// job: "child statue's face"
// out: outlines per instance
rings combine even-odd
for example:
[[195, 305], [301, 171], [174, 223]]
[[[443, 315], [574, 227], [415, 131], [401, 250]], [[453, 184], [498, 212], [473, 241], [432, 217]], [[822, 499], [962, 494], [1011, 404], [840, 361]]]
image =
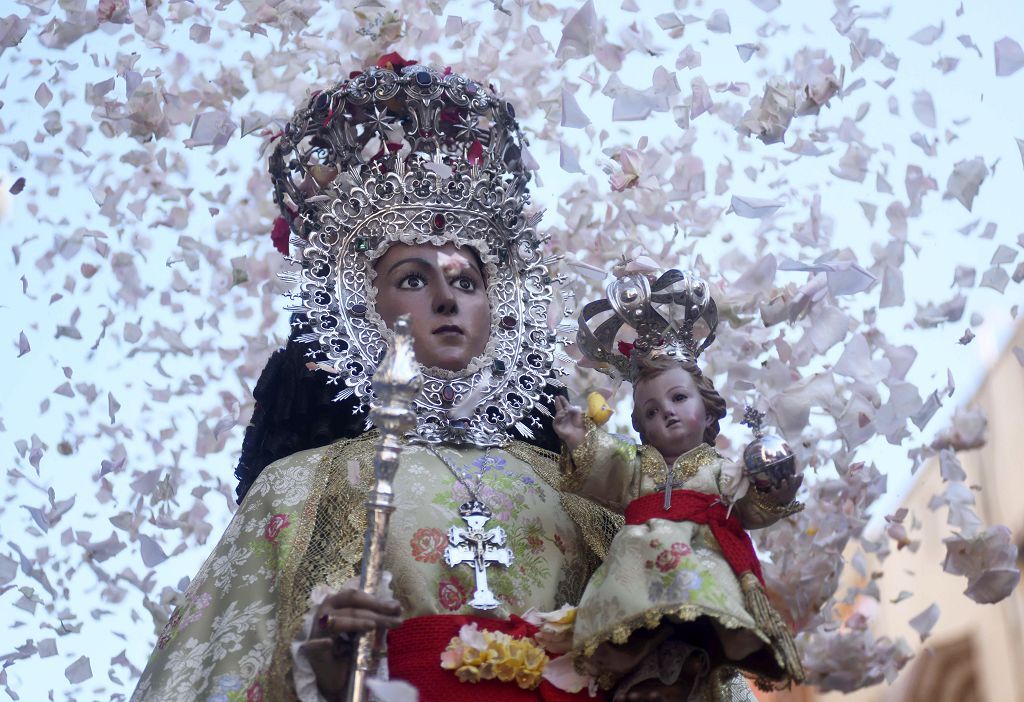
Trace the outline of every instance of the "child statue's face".
[[691, 375], [681, 368], [673, 368], [638, 383], [634, 389], [634, 398], [638, 427], [646, 443], [653, 446], [666, 457], [676, 457], [698, 446], [703, 440], [703, 434], [710, 421], [706, 414], [704, 402]]

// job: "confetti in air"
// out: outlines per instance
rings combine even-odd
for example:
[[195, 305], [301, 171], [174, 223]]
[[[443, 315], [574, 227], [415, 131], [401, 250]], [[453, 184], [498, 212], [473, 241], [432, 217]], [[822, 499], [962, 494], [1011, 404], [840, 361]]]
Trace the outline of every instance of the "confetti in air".
[[[234, 510], [235, 466], [258, 372], [289, 331], [281, 297], [288, 229], [272, 200], [264, 158], [294, 107], [309, 93], [392, 51], [489, 81], [516, 106], [538, 167], [531, 194], [568, 277], [551, 325], [571, 325], [579, 301], [595, 299], [613, 268], [695, 267], [712, 285], [724, 319], [705, 367], [730, 404], [733, 425], [754, 396], [806, 466], [805, 511], [757, 538], [774, 598], [796, 629], [811, 684], [845, 692], [893, 678], [911, 655], [909, 643], [874, 636], [869, 626], [839, 626], [842, 606], [860, 595], [899, 601], [912, 595], [842, 571], [932, 537], [945, 543], [946, 561], [934, 567], [962, 578], [966, 597], [983, 604], [1004, 598], [1020, 581], [1008, 529], [983, 522], [956, 452], [984, 444], [988, 420], [953, 390], [991, 344], [995, 315], [1010, 325], [1024, 274], [1014, 209], [1020, 200], [1024, 143], [1012, 120], [985, 122], [1007, 94], [1020, 95], [1024, 54], [1017, 39], [963, 11], [937, 5], [908, 17], [898, 3], [804, 3], [805, 12], [774, 0], [713, 1], [680, 10], [671, 3], [518, 2], [178, 2], [105, 0], [87, 3], [21, 2], [0, 18], [0, 228], [6, 248], [7, 377], [0, 440], [7, 447], [0, 596], [7, 628], [0, 685], [33, 699], [66, 681], [90, 699], [129, 695], [160, 630]], [[867, 528], [891, 485], [927, 465], [940, 472], [944, 486], [931, 505], [950, 514], [946, 534], [921, 534], [913, 518], [892, 508], [881, 529]], [[574, 393], [606, 389], [570, 345], [561, 353]], [[921, 601], [910, 624], [924, 640], [940, 618], [939, 606]], [[721, 450], [736, 455], [743, 429], [734, 427]]]

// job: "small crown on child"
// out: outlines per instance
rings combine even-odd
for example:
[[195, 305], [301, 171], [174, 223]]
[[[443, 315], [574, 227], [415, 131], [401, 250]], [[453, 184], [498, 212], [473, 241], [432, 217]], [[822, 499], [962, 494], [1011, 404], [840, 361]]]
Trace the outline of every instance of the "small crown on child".
[[[695, 361], [714, 340], [718, 321], [717, 305], [711, 296], [708, 285], [696, 272], [670, 269], [653, 281], [642, 273], [628, 273], [616, 278], [606, 288], [607, 298], [588, 303], [581, 309], [577, 339], [581, 354], [597, 364], [598, 370], [615, 378], [629, 378], [642, 361], [662, 356], [683, 360]], [[624, 324], [637, 333], [633, 345], [615, 340]], [[707, 331], [699, 342], [697, 324], [702, 321]], [[604, 317], [600, 323], [596, 323], [597, 317]]]

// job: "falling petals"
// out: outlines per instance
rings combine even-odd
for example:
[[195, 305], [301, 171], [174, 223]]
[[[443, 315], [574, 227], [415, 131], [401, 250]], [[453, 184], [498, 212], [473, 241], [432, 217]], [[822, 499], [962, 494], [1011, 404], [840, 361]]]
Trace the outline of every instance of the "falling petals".
[[44, 110], [49, 104], [52, 99], [53, 94], [45, 83], [39, 85], [35, 93], [34, 97], [36, 101]]
[[796, 110], [796, 98], [793, 91], [783, 79], [776, 77], [766, 83], [764, 93], [760, 99], [753, 102], [750, 110], [745, 114], [740, 123], [740, 132], [746, 134], [755, 134], [764, 144], [772, 144], [782, 142]]
[[237, 126], [225, 111], [212, 111], [201, 114], [197, 114], [193, 121], [190, 139], [185, 140], [185, 145], [191, 148], [202, 146], [213, 146], [215, 150], [225, 145], [233, 134]]
[[1020, 580], [1020, 571], [1016, 568], [1017, 548], [1008, 527], [996, 525], [973, 537], [954, 535], [943, 540], [946, 547], [946, 557], [943, 568], [948, 573], [968, 577], [968, 586], [965, 594], [976, 602], [990, 604], [1003, 600], [1015, 590]]
[[724, 10], [716, 9], [707, 21], [706, 26], [709, 31], [715, 33], [727, 33], [731, 32], [731, 27], [728, 15]]
[[561, 95], [561, 103], [562, 109], [561, 126], [575, 129], [582, 128], [590, 124], [590, 120], [583, 112], [580, 108], [574, 96], [567, 88], [563, 87]]
[[928, 26], [919, 30], [909, 37], [911, 40], [926, 46], [932, 44], [941, 37], [944, 31], [944, 22], [937, 26]]
[[564, 142], [559, 142], [559, 164], [562, 169], [569, 173], [584, 173], [579, 163], [578, 157], [573, 149]]
[[598, 20], [593, 0], [587, 0], [573, 15], [564, 27], [555, 55], [558, 59], [581, 58], [591, 55], [598, 40]]
[[994, 52], [995, 70], [996, 76], [1003, 77], [1011, 75], [1024, 66], [1024, 52], [1018, 42], [1008, 37], [1004, 37], [994, 43]]
[[89, 657], [82, 655], [64, 670], [65, 678], [72, 684], [80, 684], [92, 678], [92, 672]]
[[767, 217], [771, 215], [786, 203], [781, 201], [745, 196], [739, 196], [733, 195], [731, 199], [730, 211], [741, 217], [759, 219]]
[[974, 200], [982, 183], [988, 174], [988, 169], [980, 156], [969, 160], [964, 160], [957, 162], [947, 182], [944, 199], [956, 198], [969, 211], [971, 211]]
[[910, 626], [917, 632], [922, 642], [928, 637], [938, 620], [940, 611], [938, 605], [933, 604], [909, 621]]

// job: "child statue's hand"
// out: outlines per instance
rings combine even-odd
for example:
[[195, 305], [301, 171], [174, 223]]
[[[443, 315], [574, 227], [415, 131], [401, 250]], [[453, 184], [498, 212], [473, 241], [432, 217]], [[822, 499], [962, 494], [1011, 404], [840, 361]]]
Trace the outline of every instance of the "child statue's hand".
[[553, 430], [566, 445], [570, 451], [575, 450], [583, 441], [586, 434], [583, 410], [570, 404], [566, 398], [558, 396], [555, 400], [556, 412], [553, 421]]

